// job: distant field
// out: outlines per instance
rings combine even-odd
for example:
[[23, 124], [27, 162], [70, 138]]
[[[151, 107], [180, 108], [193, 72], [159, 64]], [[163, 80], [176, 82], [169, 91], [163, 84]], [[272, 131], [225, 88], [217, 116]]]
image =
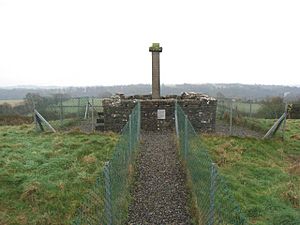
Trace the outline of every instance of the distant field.
[[[64, 101], [63, 102], [63, 106], [78, 106], [78, 104], [82, 106], [85, 106], [86, 105], [88, 100], [84, 98], [80, 98], [80, 100], [79, 100], [75, 98], [71, 99], [68, 100]], [[102, 99], [100, 98], [94, 98], [94, 101], [93, 99], [94, 106], [102, 106]], [[90, 98], [90, 103], [92, 103], [92, 101]]]
[[[79, 100], [75, 98], [71, 99], [69, 99], [62, 102], [63, 109], [63, 113], [66, 114], [71, 113], [75, 114], [79, 114], [82, 116], [84, 115], [88, 101], [86, 98], [82, 98]], [[103, 110], [102, 103], [102, 99], [100, 98], [95, 98], [93, 102], [94, 108], [97, 112], [102, 112]], [[58, 104], [49, 105], [46, 111], [57, 113], [60, 112], [60, 103], [56, 103]], [[89, 109], [89, 113], [91, 113], [91, 106]], [[91, 98], [90, 100], [90, 104], [92, 104]]]
[[[233, 104], [234, 108], [237, 108], [238, 110], [238, 111], [246, 113], [250, 113], [250, 103], [240, 102], [236, 102]], [[258, 111], [261, 107], [261, 105], [257, 103], [252, 103], [251, 106], [251, 112], [253, 113], [257, 113]]]
[[23, 99], [15, 99], [11, 100], [0, 100], [0, 105], [6, 103], [11, 104], [9, 105], [14, 106], [22, 104], [24, 101]]
[[[286, 141], [282, 141], [278, 138], [270, 140], [262, 140], [249, 138], [227, 137], [221, 137], [209, 135], [204, 137], [203, 140], [225, 178], [246, 215], [250, 219], [250, 224], [265, 225], [280, 225], [285, 224], [292, 225], [300, 224], [300, 125], [300, 120], [287, 120]], [[268, 127], [273, 121], [262, 120], [258, 121], [263, 128]]]
[[[236, 110], [243, 113], [248, 114], [250, 115], [250, 111], [253, 114], [257, 113], [261, 107], [261, 104], [257, 103], [252, 103], [250, 108], [250, 103], [245, 102], [241, 102], [237, 101], [232, 103], [232, 107], [234, 111]], [[224, 101], [218, 101], [218, 111], [221, 112], [227, 111], [228, 112], [230, 111], [231, 103], [228, 101], [222, 102]]]
[[15, 224], [70, 224], [75, 212], [87, 190], [93, 187], [96, 177], [100, 173], [105, 162], [109, 160], [112, 155], [115, 144], [117, 140], [117, 136], [112, 134], [86, 134], [77, 132], [61, 133], [35, 133], [32, 125], [23, 125], [21, 126], [4, 126], [0, 127], [0, 224], [10, 225]]

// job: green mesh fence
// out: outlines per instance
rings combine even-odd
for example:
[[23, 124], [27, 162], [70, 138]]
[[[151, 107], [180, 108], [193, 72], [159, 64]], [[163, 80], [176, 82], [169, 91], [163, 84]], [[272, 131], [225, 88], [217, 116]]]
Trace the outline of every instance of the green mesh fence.
[[98, 176], [96, 180], [96, 184], [94, 186], [86, 195], [81, 205], [76, 214], [73, 224], [76, 225], [83, 225], [104, 224], [109, 225], [114, 224], [124, 224], [127, 214], [129, 199], [129, 184], [128, 180], [129, 176], [129, 166], [132, 161], [134, 151], [136, 150], [140, 135], [140, 103], [138, 103], [132, 112], [127, 123], [122, 130], [113, 155], [112, 159], [106, 163], [103, 169], [103, 173]]
[[57, 96], [40, 97], [39, 99], [33, 100], [34, 107], [51, 125], [51, 126], [57, 130], [77, 126], [82, 127], [86, 130], [93, 131], [98, 117], [98, 113], [103, 112], [102, 99], [95, 97], [81, 97], [73, 98], [61, 95]]
[[233, 224], [237, 225], [240, 224], [247, 224], [246, 220], [239, 207], [229, 190], [222, 176], [218, 173], [216, 165], [212, 161], [201, 141], [199, 136], [196, 132], [185, 114], [179, 105], [176, 103], [176, 132], [179, 138], [180, 150], [180, 154], [184, 160], [190, 177], [192, 182], [192, 190], [196, 203], [199, 216], [200, 224], [214, 225], [215, 224], [222, 224], [226, 225]]
[[217, 109], [217, 113], [218, 119], [223, 119], [227, 117], [232, 113], [233, 118], [242, 117], [256, 118], [267, 119], [278, 119], [285, 111], [285, 103], [281, 101], [277, 102], [262, 101], [258, 102], [250, 101], [245, 101], [233, 99], [225, 98], [221, 98], [219, 99], [218, 100]]
[[[276, 100], [254, 101], [244, 101], [235, 99], [219, 98], [217, 104], [217, 110], [216, 131], [219, 133], [237, 136], [249, 136], [262, 137], [272, 126], [285, 112], [289, 114], [292, 108], [292, 104], [288, 104], [279, 98], [273, 98]], [[282, 137], [284, 134], [284, 129], [281, 129]], [[252, 129], [255, 133], [251, 132]]]

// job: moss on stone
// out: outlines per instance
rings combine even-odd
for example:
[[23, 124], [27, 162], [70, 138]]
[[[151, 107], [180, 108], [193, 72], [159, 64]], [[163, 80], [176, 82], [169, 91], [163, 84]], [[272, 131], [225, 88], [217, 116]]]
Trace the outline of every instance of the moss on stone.
[[149, 51], [154, 52], [162, 52], [162, 46], [161, 48], [159, 43], [153, 43], [151, 47], [149, 47]]

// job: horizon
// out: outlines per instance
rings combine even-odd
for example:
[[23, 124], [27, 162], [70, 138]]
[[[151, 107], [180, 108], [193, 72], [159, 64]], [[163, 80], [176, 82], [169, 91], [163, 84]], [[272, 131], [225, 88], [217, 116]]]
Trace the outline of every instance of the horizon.
[[[79, 88], [100, 87], [109, 87], [126, 86], [130, 86], [147, 85], [151, 86], [153, 84], [149, 83], [140, 83], [136, 84], [123, 84], [107, 85], [79, 86], [65, 85], [67, 86], [49, 85], [23, 85], [1, 86], [0, 84], [0, 89], [54, 89], [73, 88]], [[293, 87], [300, 88], [300, 84], [291, 85], [275, 84], [256, 84], [236, 83], [186, 83], [168, 84], [162, 83], [161, 86], [166, 86], [173, 87], [171, 86], [190, 85], [235, 85], [256, 86], [274, 86], [289, 87]]]
[[[185, 83], [183, 84], [165, 84], [161, 85], [161, 96], [171, 95], [175, 94], [178, 95], [184, 92], [192, 92], [205, 94], [211, 96], [217, 96], [221, 94], [229, 98], [236, 98], [257, 100], [258, 99], [266, 99], [272, 96], [277, 96], [281, 97], [289, 93], [287, 99], [291, 100], [300, 99], [300, 86], [267, 85], [262, 84], [248, 85], [250, 84], [232, 83], [228, 84], [220, 83], [214, 84], [210, 83], [198, 84], [189, 84]], [[133, 84], [131, 85], [98, 86], [66, 86], [62, 87], [56, 86], [23, 86], [0, 88], [0, 100], [19, 99], [23, 99], [29, 93], [37, 93], [42, 96], [50, 96], [54, 94], [68, 94], [73, 97], [92, 96], [99, 96], [106, 97], [118, 93], [122, 93], [127, 96], [136, 95], [146, 95], [151, 94], [151, 84]]]

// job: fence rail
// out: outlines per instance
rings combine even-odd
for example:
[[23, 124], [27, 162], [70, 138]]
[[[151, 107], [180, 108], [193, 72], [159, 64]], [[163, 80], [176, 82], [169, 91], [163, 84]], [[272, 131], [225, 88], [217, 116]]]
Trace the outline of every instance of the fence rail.
[[128, 208], [129, 188], [129, 167], [132, 162], [134, 153], [137, 148], [137, 145], [139, 141], [141, 120], [140, 113], [140, 105], [139, 101], [129, 118], [129, 120], [122, 130], [118, 142], [117, 142], [113, 156], [111, 160], [105, 164], [103, 171], [97, 178], [94, 186], [86, 195], [76, 215], [72, 225], [101, 224], [109, 225], [113, 224], [115, 225], [124, 224], [124, 220], [126, 217]]
[[200, 136], [196, 132], [185, 114], [179, 105], [176, 103], [176, 129], [180, 147], [180, 153], [187, 167], [189, 176], [192, 182], [192, 191], [196, 201], [199, 217], [200, 224], [210, 225], [219, 224], [234, 224], [238, 225], [243, 224], [247, 224], [246, 218], [241, 211], [237, 203], [234, 199], [223, 178], [218, 171], [216, 165], [214, 164], [205, 148], [201, 142]]

